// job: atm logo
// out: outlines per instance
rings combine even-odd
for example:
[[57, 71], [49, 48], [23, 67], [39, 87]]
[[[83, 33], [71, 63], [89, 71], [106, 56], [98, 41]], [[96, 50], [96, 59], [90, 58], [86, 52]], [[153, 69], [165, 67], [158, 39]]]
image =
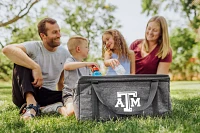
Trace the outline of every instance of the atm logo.
[[[130, 92], [117, 92], [117, 102], [115, 106], [117, 108], [119, 107], [124, 108], [124, 112], [130, 112], [134, 111], [131, 109], [136, 106], [136, 107], [140, 107], [141, 106], [140, 102], [140, 98], [137, 97], [137, 91], [132, 91]], [[122, 102], [122, 99], [126, 99], [124, 100], [123, 101], [125, 102]]]

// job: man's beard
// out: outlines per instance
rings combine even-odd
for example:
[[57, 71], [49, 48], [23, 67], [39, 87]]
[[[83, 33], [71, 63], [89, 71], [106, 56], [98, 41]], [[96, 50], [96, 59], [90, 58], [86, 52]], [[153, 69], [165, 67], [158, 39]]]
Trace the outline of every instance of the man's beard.
[[61, 42], [60, 41], [58, 42], [59, 41], [54, 41], [54, 39], [52, 39], [49, 43], [48, 41], [48, 45], [53, 48], [60, 46]]

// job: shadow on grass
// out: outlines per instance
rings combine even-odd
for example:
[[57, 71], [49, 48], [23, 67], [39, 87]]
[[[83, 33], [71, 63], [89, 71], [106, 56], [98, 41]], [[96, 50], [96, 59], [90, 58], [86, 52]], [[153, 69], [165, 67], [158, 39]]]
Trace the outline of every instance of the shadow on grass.
[[11, 89], [13, 87], [9, 86], [0, 86], [0, 89]]
[[4, 95], [8, 96], [12, 94], [11, 90], [5, 90], [1, 91], [0, 89], [0, 93], [3, 95]]

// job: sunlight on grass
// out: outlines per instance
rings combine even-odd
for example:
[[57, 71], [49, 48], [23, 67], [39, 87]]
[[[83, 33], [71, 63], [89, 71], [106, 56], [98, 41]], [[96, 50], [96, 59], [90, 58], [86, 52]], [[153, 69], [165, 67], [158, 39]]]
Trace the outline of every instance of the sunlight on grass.
[[3, 88], [7, 87], [5, 88], [11, 88], [12, 82], [10, 81], [7, 82], [3, 81], [0, 80], [0, 89]]
[[172, 98], [183, 99], [188, 99], [192, 97], [195, 98], [195, 97], [199, 97], [200, 95], [200, 81], [195, 81], [191, 82], [187, 81], [181, 81], [177, 82], [172, 82], [170, 83], [171, 93]]
[[172, 81], [171, 80], [170, 85], [172, 88], [173, 89], [193, 89], [191, 90], [196, 89], [200, 89], [200, 81]]
[[7, 101], [3, 100], [0, 100], [0, 106], [4, 105]]

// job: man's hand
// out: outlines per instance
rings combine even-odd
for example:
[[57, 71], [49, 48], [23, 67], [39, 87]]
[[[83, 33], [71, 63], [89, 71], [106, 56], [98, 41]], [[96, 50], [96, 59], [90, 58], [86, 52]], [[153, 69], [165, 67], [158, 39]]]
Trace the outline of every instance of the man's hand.
[[34, 87], [39, 87], [39, 89], [42, 87], [43, 83], [43, 79], [41, 70], [40, 66], [36, 67], [38, 68], [32, 69], [32, 73], [34, 80], [32, 83]]

